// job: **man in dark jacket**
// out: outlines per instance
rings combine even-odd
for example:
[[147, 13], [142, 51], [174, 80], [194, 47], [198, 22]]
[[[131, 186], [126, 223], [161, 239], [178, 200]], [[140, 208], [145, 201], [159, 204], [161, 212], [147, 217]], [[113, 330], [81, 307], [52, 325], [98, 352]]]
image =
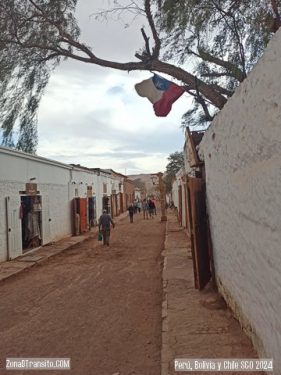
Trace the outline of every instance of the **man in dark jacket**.
[[133, 223], [133, 218], [135, 211], [135, 209], [132, 203], [128, 208], [129, 215], [130, 219], [130, 223]]
[[112, 219], [110, 215], [106, 213], [106, 210], [103, 210], [103, 214], [100, 216], [99, 221], [99, 231], [102, 232], [103, 238], [103, 244], [109, 246], [109, 241], [110, 235], [111, 223], [113, 228], [115, 227], [115, 224]]

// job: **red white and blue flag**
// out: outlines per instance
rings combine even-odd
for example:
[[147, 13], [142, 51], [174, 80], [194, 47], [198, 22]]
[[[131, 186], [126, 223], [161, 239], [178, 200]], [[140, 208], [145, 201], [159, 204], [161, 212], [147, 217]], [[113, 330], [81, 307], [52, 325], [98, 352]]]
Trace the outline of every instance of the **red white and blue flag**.
[[134, 86], [138, 94], [142, 97], [147, 97], [153, 105], [154, 111], [156, 116], [163, 117], [167, 116], [171, 109], [174, 102], [186, 91], [181, 87], [155, 74], [154, 76], [139, 83]]

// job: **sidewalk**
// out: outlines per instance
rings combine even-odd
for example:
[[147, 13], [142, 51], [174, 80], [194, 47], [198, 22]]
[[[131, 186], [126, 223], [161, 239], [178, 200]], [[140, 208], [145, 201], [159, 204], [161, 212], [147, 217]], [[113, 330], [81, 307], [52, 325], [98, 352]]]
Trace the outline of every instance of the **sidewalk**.
[[[77, 236], [68, 237], [56, 242], [52, 242], [37, 249], [29, 251], [29, 252], [10, 261], [4, 262], [0, 264], [0, 282], [38, 264], [40, 264], [46, 261], [50, 258], [60, 253], [73, 247], [78, 244], [87, 240], [88, 239], [97, 237], [98, 233], [98, 227], [94, 227], [89, 231]], [[116, 223], [123, 219], [123, 218], [127, 216], [127, 212], [126, 212], [113, 219]]]
[[[193, 268], [191, 255], [190, 242], [184, 231], [179, 225], [174, 214], [168, 213], [165, 247], [163, 253], [164, 260], [163, 277], [162, 332], [161, 375], [169, 375], [183, 373], [174, 371], [174, 359], [179, 358], [215, 358], [219, 359], [226, 358], [256, 358], [257, 356], [250, 341], [240, 327], [239, 323], [235, 320], [220, 295], [213, 291], [211, 286], [207, 286], [204, 290], [200, 292], [194, 288]], [[244, 372], [228, 372], [228, 374], [244, 374]], [[262, 374], [254, 371], [250, 374]]]

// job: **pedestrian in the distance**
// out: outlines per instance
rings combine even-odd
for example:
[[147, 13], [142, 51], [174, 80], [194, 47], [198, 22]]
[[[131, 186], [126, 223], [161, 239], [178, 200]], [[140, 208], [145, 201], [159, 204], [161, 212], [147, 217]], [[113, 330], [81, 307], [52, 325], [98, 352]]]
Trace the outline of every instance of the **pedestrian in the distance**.
[[156, 201], [154, 197], [152, 200], [152, 201], [154, 205], [154, 215], [157, 215], [156, 208]]
[[141, 212], [141, 208], [142, 204], [141, 201], [138, 201], [137, 205], [138, 209], [139, 214]]
[[135, 208], [134, 208], [133, 204], [131, 204], [128, 209], [130, 219], [130, 223], [133, 223], [133, 217], [135, 212]]
[[134, 213], [136, 214], [138, 210], [138, 202], [139, 201], [135, 200], [133, 205], [134, 209]]
[[110, 215], [111, 214], [107, 214], [106, 210], [103, 210], [103, 214], [100, 216], [99, 221], [99, 232], [101, 232], [103, 237], [103, 245], [105, 245], [109, 246], [109, 243], [111, 226], [111, 224], [114, 229], [115, 225], [115, 224]]
[[155, 206], [154, 202], [150, 199], [148, 202], [148, 207], [149, 217], [152, 218], [153, 218], [155, 207]]
[[144, 199], [142, 203], [143, 214], [143, 218], [146, 219], [148, 219], [148, 211], [149, 207], [148, 209], [148, 204], [146, 199]]

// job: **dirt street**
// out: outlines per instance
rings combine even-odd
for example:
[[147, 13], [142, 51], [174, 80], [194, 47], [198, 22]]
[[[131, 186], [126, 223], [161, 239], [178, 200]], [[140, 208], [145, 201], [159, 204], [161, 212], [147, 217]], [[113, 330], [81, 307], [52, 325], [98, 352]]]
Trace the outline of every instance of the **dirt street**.
[[142, 215], [137, 213], [134, 224], [129, 224], [129, 218], [122, 219], [112, 232], [110, 247], [104, 247], [95, 239], [89, 240], [51, 259], [40, 266], [34, 267], [0, 284], [0, 347], [1, 373], [14, 373], [5, 369], [5, 357], [71, 357], [71, 371], [15, 371], [14, 374], [60, 374], [65, 373], [89, 375], [160, 375], [162, 281], [161, 280], [161, 252], [164, 240], [165, 224], [160, 222], [159, 216], [152, 220], [143, 220]]

